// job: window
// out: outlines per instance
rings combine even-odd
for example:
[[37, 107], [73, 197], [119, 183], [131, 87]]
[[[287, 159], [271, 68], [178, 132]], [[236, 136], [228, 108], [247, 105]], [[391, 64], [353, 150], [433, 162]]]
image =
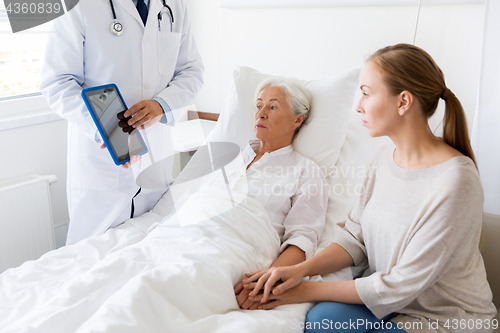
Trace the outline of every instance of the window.
[[16, 97], [22, 97], [39, 94], [40, 77], [44, 54], [47, 33], [46, 24], [30, 29], [24, 32], [13, 34], [10, 25], [3, 1], [0, 1], [0, 100], [10, 99]]

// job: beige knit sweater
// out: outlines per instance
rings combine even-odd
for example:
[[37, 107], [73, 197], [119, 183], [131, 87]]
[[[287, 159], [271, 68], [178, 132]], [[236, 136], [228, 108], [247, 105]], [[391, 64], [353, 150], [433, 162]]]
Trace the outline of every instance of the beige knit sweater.
[[492, 294], [486, 276], [483, 260], [478, 248], [482, 224], [483, 192], [475, 165], [470, 158], [464, 156], [456, 157], [433, 167], [422, 169], [403, 169], [394, 162], [393, 155], [395, 147], [392, 142], [381, 148], [370, 165], [370, 172], [364, 183], [365, 189], [351, 211], [345, 224], [338, 226], [333, 241], [339, 244], [352, 256], [355, 266], [370, 267], [372, 275], [355, 280], [358, 293], [365, 305], [379, 318], [394, 312], [393, 322], [401, 322], [407, 332], [491, 332], [496, 309], [492, 302]]

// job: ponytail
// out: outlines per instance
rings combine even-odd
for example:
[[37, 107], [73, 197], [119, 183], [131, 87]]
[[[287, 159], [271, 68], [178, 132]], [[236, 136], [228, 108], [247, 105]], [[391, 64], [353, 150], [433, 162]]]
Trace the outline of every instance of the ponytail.
[[472, 159], [475, 164], [476, 164], [475, 156], [470, 143], [465, 113], [461, 103], [455, 95], [447, 87], [441, 96], [441, 97], [445, 102], [445, 112], [443, 128], [443, 138], [446, 143], [462, 153]]
[[398, 44], [380, 49], [370, 56], [367, 61], [374, 63], [383, 75], [385, 83], [393, 95], [397, 95], [406, 90], [412, 93], [418, 100], [422, 108], [423, 115], [428, 119], [433, 115], [441, 97], [445, 102], [445, 111], [443, 135], [444, 142], [470, 158], [476, 163], [473, 151], [469, 139], [465, 113], [459, 100], [446, 86], [443, 73], [429, 54], [421, 48], [408, 44]]

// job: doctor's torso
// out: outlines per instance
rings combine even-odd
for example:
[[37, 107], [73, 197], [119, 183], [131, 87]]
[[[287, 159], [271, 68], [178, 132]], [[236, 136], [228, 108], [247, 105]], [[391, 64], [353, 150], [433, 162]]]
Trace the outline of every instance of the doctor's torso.
[[[132, 172], [119, 169], [114, 164], [107, 151], [99, 149], [99, 145], [92, 139], [95, 129], [78, 90], [68, 84], [68, 80], [73, 81], [83, 88], [112, 83], [116, 84], [129, 108], [140, 101], [154, 98], [167, 87], [186, 60], [181, 51], [181, 37], [186, 30], [186, 8], [183, 0], [167, 0], [168, 4], [172, 10], [175, 21], [170, 32], [170, 23], [167, 16], [163, 26], [167, 23], [168, 29], [158, 30], [158, 13], [163, 7], [161, 0], [150, 0], [148, 19], [145, 27], [132, 0], [113, 0], [117, 21], [123, 25], [123, 34], [117, 36], [110, 31], [110, 25], [114, 20], [109, 0], [81, 0], [72, 10], [54, 21], [53, 26], [56, 34], [49, 37], [51, 41], [46, 57], [54, 57], [44, 72], [47, 94], [52, 101], [51, 106], [68, 119], [68, 182], [71, 187], [77, 187], [81, 189], [114, 190], [122, 185], [126, 187], [127, 196], [136, 192]], [[155, 141], [155, 137], [170, 137], [170, 127], [162, 124], [157, 124], [146, 130], [150, 135], [150, 145], [169, 146], [161, 149], [174, 152], [168, 140]], [[187, 49], [185, 54], [190, 54], [191, 49]]]
[[162, 25], [169, 28], [159, 32], [157, 14], [163, 7], [161, 0], [150, 0], [148, 19], [145, 27], [132, 0], [113, 0], [117, 21], [123, 25], [123, 35], [117, 36], [110, 31], [110, 24], [114, 21], [109, 0], [80, 0], [79, 4], [62, 18], [65, 22], [60, 25], [56, 25], [56, 29], [66, 29], [67, 33], [74, 33], [76, 38], [81, 38], [83, 44], [84, 76], [83, 88], [110, 83], [117, 84], [126, 102], [128, 107], [144, 99], [151, 99], [166, 87], [174, 75], [174, 71], [178, 59], [185, 9], [185, 4], [181, 0], [168, 1], [175, 19], [170, 32], [170, 22], [164, 18]]

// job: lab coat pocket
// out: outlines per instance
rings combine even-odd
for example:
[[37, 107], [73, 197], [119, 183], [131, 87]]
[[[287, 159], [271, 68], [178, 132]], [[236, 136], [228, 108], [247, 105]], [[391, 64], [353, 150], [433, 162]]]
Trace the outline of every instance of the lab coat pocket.
[[163, 32], [159, 31], [158, 34], [158, 69], [160, 74], [163, 75], [173, 76], [177, 61], [180, 47], [181, 37], [181, 33], [169, 32]]

